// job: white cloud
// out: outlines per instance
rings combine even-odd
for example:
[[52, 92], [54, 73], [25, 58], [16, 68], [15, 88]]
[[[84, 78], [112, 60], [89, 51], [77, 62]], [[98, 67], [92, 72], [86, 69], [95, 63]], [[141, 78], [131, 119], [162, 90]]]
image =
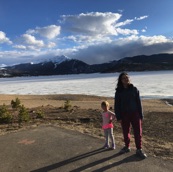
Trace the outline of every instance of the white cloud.
[[32, 49], [39, 48], [45, 47], [44, 46], [44, 42], [42, 40], [38, 40], [33, 36], [28, 34], [24, 34], [19, 38], [19, 42], [21, 42], [21, 46], [23, 44], [25, 46]]
[[26, 46], [22, 45], [15, 45], [12, 47], [19, 49], [27, 50], [25, 49], [27, 49]]
[[148, 18], [148, 16], [142, 16], [137, 18], [136, 16], [134, 19], [128, 19], [122, 22], [117, 23], [116, 26], [116, 27], [120, 27], [124, 26], [129, 25], [136, 20], [142, 20]]
[[[13, 65], [21, 63], [41, 62], [56, 56], [61, 56], [63, 54], [67, 55], [67, 56], [72, 54], [75, 50], [74, 48], [72, 49], [59, 49], [48, 51], [50, 50], [36, 51], [29, 51], [27, 48], [26, 51], [21, 50], [5, 51], [1, 52], [0, 50], [0, 64], [9, 65]], [[32, 48], [31, 46], [30, 48]]]
[[61, 27], [59, 26], [53, 25], [49, 25], [51, 26], [41, 27], [37, 27], [33, 30], [31, 29], [26, 32], [26, 33], [31, 34], [37, 34], [41, 35], [41, 36], [46, 38], [49, 39], [53, 39], [57, 37], [60, 33]]
[[85, 46], [102, 43], [112, 42], [111, 38], [107, 36], [106, 38], [106, 36], [104, 37], [101, 35], [95, 35], [94, 37], [92, 36], [79, 35], [75, 36], [71, 36], [65, 37], [63, 38], [68, 41], [69, 39], [69, 41], [73, 41], [79, 45], [85, 45]]
[[127, 29], [125, 29], [117, 28], [117, 32], [120, 34], [125, 35], [132, 35], [130, 34], [135, 35], [139, 34], [138, 33], [138, 31], [134, 29], [133, 30]]
[[132, 19], [128, 19], [122, 22], [119, 22], [115, 25], [117, 28], [123, 26], [131, 24], [134, 20]]
[[141, 32], [144, 32], [142, 33], [146, 32], [146, 29], [142, 29]]
[[159, 36], [155, 36], [148, 38], [150, 37], [132, 35], [128, 37], [119, 39], [110, 43], [104, 44], [98, 44], [93, 46], [89, 46], [82, 49], [80, 49], [73, 54], [72, 57], [75, 58], [82, 60], [87, 63], [91, 64], [96, 63], [101, 63], [120, 59], [126, 57], [130, 57], [138, 55], [148, 55], [162, 53], [167, 53], [165, 52], [173, 53], [173, 40], [166, 39], [165, 37]]
[[48, 48], [51, 48], [56, 47], [56, 43], [52, 42], [49, 42], [47, 45]]
[[36, 39], [35, 36], [33, 36], [28, 34], [24, 34], [22, 35], [17, 39], [15, 43], [17, 44], [13, 45], [13, 49], [14, 48], [22, 50], [27, 50], [25, 51], [30, 50], [39, 51], [43, 49], [43, 48], [47, 49], [51, 49], [55, 47], [56, 47], [56, 43], [55, 42], [47, 41], [44, 42], [43, 40]]
[[12, 40], [11, 42], [10, 39], [6, 37], [6, 34], [4, 32], [0, 31], [0, 44], [3, 43], [12, 44]]
[[86, 44], [86, 46], [96, 44], [100, 44], [98, 43], [103, 42], [107, 43], [113, 40], [114, 40], [120, 36], [135, 35], [139, 34], [138, 30], [137, 29], [133, 29], [125, 28], [126, 25], [129, 25], [136, 20], [141, 20], [147, 18], [147, 16], [143, 16], [138, 18], [132, 19], [128, 19], [124, 21], [120, 21], [122, 14], [118, 13], [113, 13], [109, 12], [105, 13], [97, 12], [92, 12], [90, 13], [85, 13], [87, 14], [82, 13], [78, 15], [63, 15], [62, 18], [63, 19], [62, 32], [65, 30], [70, 31], [69, 36], [63, 38], [65, 41], [65, 39], [73, 41], [77, 44]]
[[150, 16], [144, 15], [146, 16], [136, 17], [135, 16], [135, 20], [142, 20], [148, 18]]
[[155, 36], [149, 37], [144, 36], [140, 36], [140, 38], [144, 43], [146, 45], [163, 44], [164, 43], [173, 43], [173, 41], [168, 39], [164, 36], [160, 35]]
[[116, 29], [114, 26], [116, 22], [120, 19], [121, 15], [122, 14], [117, 13], [113, 13], [109, 12], [105, 13], [97, 12], [92, 12], [90, 13], [85, 13], [87, 14], [82, 13], [78, 15], [64, 15], [62, 16], [64, 24], [65, 24], [66, 28], [67, 29], [73, 33], [79, 34], [96, 35], [100, 34], [107, 35], [112, 35], [112, 34], [116, 35], [117, 33]]
[[32, 56], [33, 58], [33, 53], [31, 56], [28, 51], [18, 51], [14, 50], [16, 51], [6, 51], [0, 52], [0, 64], [2, 64], [2, 63], [6, 65], [12, 65], [20, 63], [24, 63], [28, 62], [28, 59], [30, 62], [29, 58], [30, 60]]

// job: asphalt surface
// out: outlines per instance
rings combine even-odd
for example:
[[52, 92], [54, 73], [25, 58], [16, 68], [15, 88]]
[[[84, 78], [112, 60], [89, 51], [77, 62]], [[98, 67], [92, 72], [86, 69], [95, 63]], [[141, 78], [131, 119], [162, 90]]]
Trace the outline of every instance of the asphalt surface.
[[151, 157], [150, 156], [146, 159], [142, 160], [135, 155], [135, 150], [133, 150], [129, 153], [119, 155], [120, 147], [118, 147], [114, 150], [105, 150], [100, 148], [104, 145], [104, 140], [96, 138], [74, 131], [67, 130], [53, 126], [42, 126], [27, 130], [19, 131], [15, 133], [11, 133], [1, 136], [0, 137], [0, 172], [49, 172], [47, 171], [56, 172], [54, 171], [63, 172], [78, 172], [82, 171], [93, 172], [100, 172], [104, 171], [111, 172], [115, 171], [120, 172], [173, 172], [173, 161], [166, 161], [162, 159]]

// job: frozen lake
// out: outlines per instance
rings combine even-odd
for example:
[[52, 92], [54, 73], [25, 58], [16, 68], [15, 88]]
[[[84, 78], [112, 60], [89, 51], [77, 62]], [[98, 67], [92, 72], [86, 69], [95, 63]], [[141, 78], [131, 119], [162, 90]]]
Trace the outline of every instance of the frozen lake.
[[[45, 76], [33, 77], [27, 77], [5, 78], [0, 78], [0, 94], [18, 94], [23, 95], [27, 94], [34, 95], [57, 94], [81, 94], [92, 95], [103, 96], [114, 97], [115, 89], [119, 73], [101, 74], [95, 73], [97, 74], [90, 74], [68, 75]], [[140, 94], [142, 98], [173, 98], [173, 71], [154, 71], [152, 72], [129, 72], [130, 79], [133, 84], [140, 90]]]

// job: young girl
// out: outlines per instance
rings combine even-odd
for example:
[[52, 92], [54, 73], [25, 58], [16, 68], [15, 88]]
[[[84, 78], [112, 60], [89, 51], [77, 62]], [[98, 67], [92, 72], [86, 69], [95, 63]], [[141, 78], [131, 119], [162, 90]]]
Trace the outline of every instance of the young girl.
[[121, 124], [124, 138], [125, 145], [119, 153], [123, 153], [130, 152], [130, 124], [132, 125], [134, 133], [136, 148], [136, 154], [142, 158], [147, 158], [146, 154], [142, 151], [142, 123], [143, 115], [141, 101], [139, 93], [139, 91], [134, 85], [130, 83], [129, 77], [127, 73], [124, 72], [119, 75], [115, 96], [115, 107], [114, 107], [117, 119]]
[[116, 148], [115, 143], [113, 132], [113, 124], [112, 122], [116, 119], [115, 114], [111, 111], [109, 109], [109, 103], [107, 101], [103, 101], [101, 104], [101, 108], [103, 109], [102, 116], [102, 118], [103, 122], [102, 127], [104, 131], [106, 142], [104, 146], [104, 148], [110, 148], [109, 141], [109, 137], [111, 140], [111, 144], [112, 142], [111, 148], [114, 149]]

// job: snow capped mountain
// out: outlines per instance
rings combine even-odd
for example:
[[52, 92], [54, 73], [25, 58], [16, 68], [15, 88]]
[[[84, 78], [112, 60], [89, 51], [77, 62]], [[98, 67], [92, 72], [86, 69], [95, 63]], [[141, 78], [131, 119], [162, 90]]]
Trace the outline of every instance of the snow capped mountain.
[[54, 63], [54, 68], [57, 68], [57, 65], [61, 64], [63, 62], [71, 60], [72, 59], [66, 56], [62, 55], [63, 56], [56, 56], [46, 60], [47, 61], [41, 62], [43, 66], [45, 63], [51, 62]]
[[63, 56], [56, 56], [52, 58], [51, 58], [47, 61], [53, 61], [51, 62], [59, 64], [65, 61], [71, 60], [72, 59], [66, 56], [62, 55]]
[[1, 68], [8, 66], [4, 64], [0, 64], [0, 68]]
[[22, 64], [30, 64], [33, 65], [42, 63], [43, 64], [50, 62], [54, 63], [56, 65], [62, 63], [62, 62], [71, 60], [72, 59], [66, 56], [62, 55], [60, 56], [56, 56], [48, 58], [43, 57], [35, 58], [32, 62], [31, 59], [28, 60], [24, 63], [24, 62], [12, 64], [10, 65], [4, 64], [0, 64], [0, 68], [9, 67], [10, 67]]
[[31, 65], [36, 64], [38, 64], [42, 63], [42, 65], [46, 63], [51, 62], [55, 64], [59, 64], [65, 61], [71, 60], [72, 59], [66, 56], [62, 55], [61, 56], [57, 56], [45, 59], [42, 58], [35, 61], [30, 62]]
[[44, 59], [42, 58], [32, 62], [29, 64], [38, 64], [42, 63], [43, 64], [49, 62], [56, 63], [54, 64], [59, 64], [65, 61], [71, 60], [72, 59], [66, 56], [62, 55], [61, 56], [49, 57], [51, 58]]

